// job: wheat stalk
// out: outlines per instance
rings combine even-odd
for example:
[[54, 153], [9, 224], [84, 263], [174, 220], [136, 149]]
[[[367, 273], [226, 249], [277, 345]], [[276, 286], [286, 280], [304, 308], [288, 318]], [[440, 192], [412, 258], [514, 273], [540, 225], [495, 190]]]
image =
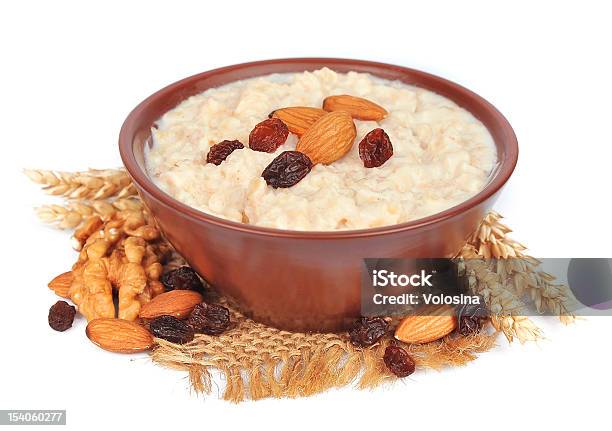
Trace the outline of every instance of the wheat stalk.
[[539, 312], [547, 310], [558, 316], [562, 323], [569, 324], [575, 320], [575, 316], [569, 311], [573, 297], [567, 287], [555, 283], [555, 277], [538, 269], [541, 262], [525, 253], [526, 247], [508, 237], [511, 230], [501, 222], [502, 216], [495, 212], [489, 212], [460, 252], [462, 268], [467, 276], [470, 289], [476, 293], [482, 295], [492, 312], [492, 323], [495, 328], [502, 331], [510, 342], [516, 337], [520, 342], [535, 341], [542, 338], [542, 332], [530, 319], [522, 314], [524, 304], [521, 299], [528, 295]]
[[548, 311], [559, 317], [561, 321], [566, 324], [573, 322], [576, 318], [571, 311], [575, 299], [567, 286], [555, 283], [556, 278], [550, 274], [539, 270], [540, 261], [524, 253], [527, 247], [511, 239], [506, 235], [512, 231], [500, 221], [503, 217], [495, 212], [489, 212], [468, 242], [478, 250], [478, 254], [486, 258], [495, 258], [497, 266], [496, 270], [506, 282], [506, 286], [514, 291], [518, 297], [529, 296], [539, 312]]
[[121, 169], [108, 169], [102, 170], [90, 169], [86, 171], [78, 172], [66, 172], [47, 170], [35, 170], [27, 169], [23, 171], [32, 181], [42, 186], [44, 191], [51, 195], [63, 197], [69, 199], [81, 200], [85, 199], [90, 200], [96, 200], [105, 199], [113, 197], [118, 198], [124, 198], [135, 195], [136, 191], [129, 177], [125, 171]]
[[495, 328], [502, 331], [510, 343], [516, 337], [522, 344], [528, 341], [536, 341], [543, 338], [542, 330], [536, 325], [527, 316], [513, 315], [493, 315], [491, 318], [491, 322]]
[[85, 220], [94, 215], [98, 215], [104, 220], [110, 219], [117, 211], [130, 210], [143, 210], [143, 205], [139, 198], [135, 197], [129, 197], [110, 200], [96, 200], [89, 202], [83, 202], [71, 201], [64, 205], [44, 205], [36, 208], [35, 210], [40, 220], [61, 229], [68, 229], [75, 230], [79, 228]]
[[491, 311], [491, 322], [496, 330], [503, 332], [510, 343], [516, 338], [522, 343], [529, 341], [536, 341], [543, 337], [541, 330], [529, 319], [521, 314], [524, 310], [524, 305], [520, 298], [506, 287], [502, 275], [494, 270], [495, 262], [488, 259], [483, 258], [471, 244], [466, 244], [458, 255], [462, 258], [459, 262], [460, 272], [467, 277], [469, 289], [473, 292], [482, 296]]

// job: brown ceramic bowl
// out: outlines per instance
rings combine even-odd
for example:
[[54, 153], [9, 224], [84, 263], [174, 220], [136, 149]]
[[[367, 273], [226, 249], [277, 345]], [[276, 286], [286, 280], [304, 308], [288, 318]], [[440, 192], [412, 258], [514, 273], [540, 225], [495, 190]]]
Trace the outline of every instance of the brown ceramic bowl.
[[[476, 94], [450, 81], [416, 70], [393, 65], [358, 60], [319, 58], [298, 58], [271, 60], [236, 65], [205, 72], [176, 82], [148, 97], [129, 114], [122, 127], [119, 140], [121, 157], [140, 194], [169, 241], [203, 277], [253, 319], [287, 330], [326, 331], [342, 329], [360, 314], [360, 271], [365, 257], [445, 257], [455, 253], [491, 206], [515, 168], [519, 152], [516, 137], [509, 123], [496, 108]], [[145, 172], [143, 150], [150, 142], [150, 130], [155, 121], [186, 98], [210, 88], [247, 78], [278, 72], [298, 72], [317, 69], [324, 66], [342, 72], [354, 71], [367, 72], [382, 78], [398, 80], [430, 90], [449, 98], [475, 115], [490, 131], [496, 144], [499, 163], [485, 189], [465, 202], [442, 212], [419, 220], [374, 229], [326, 232], [287, 231], [240, 224], [203, 213], [176, 200], [154, 185]]]

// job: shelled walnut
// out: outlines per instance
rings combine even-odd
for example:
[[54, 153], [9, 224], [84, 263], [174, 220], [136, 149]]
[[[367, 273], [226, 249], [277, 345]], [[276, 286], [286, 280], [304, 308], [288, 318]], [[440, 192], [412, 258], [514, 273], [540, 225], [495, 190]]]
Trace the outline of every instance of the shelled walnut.
[[[162, 263], [169, 253], [170, 249], [161, 238], [159, 231], [145, 211], [127, 210], [115, 213], [109, 220], [103, 221], [98, 217], [93, 217], [75, 232], [74, 238], [78, 241], [81, 248], [77, 262], [72, 266], [72, 281], [68, 291], [68, 295], [88, 321], [97, 318], [119, 318], [131, 321], [137, 319], [141, 306], [165, 290], [159, 279], [163, 270]], [[116, 310], [113, 299], [114, 292], [118, 297], [118, 305]]]

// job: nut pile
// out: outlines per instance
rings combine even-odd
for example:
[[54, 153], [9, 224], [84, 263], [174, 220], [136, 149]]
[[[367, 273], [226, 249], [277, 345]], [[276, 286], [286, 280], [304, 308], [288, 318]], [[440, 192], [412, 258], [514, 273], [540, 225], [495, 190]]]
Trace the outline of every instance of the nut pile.
[[[77, 306], [79, 311], [88, 321], [98, 318], [111, 318], [117, 317], [130, 321], [137, 319], [142, 306], [164, 290], [159, 278], [162, 272], [162, 266], [160, 262], [170, 250], [147, 214], [141, 211], [118, 211], [106, 223], [98, 216], [93, 216], [74, 234], [80, 254], [70, 273], [62, 274], [59, 285], [56, 277], [48, 286], [59, 294], [69, 284], [65, 297], [69, 298]], [[114, 302], [113, 294], [117, 294], [117, 307]]]
[[[371, 101], [361, 98], [348, 95], [336, 95], [325, 98], [321, 108], [296, 106], [278, 109], [269, 114], [269, 118], [257, 124], [249, 135], [249, 150], [272, 153], [285, 143], [290, 132], [300, 137], [295, 151], [284, 151], [273, 160], [262, 172], [262, 176], [268, 185], [274, 188], [286, 188], [291, 187], [303, 179], [316, 164], [329, 165], [346, 155], [352, 147], [356, 136], [356, 129], [354, 119], [369, 121], [381, 121], [389, 114], [385, 109]], [[379, 127], [368, 133], [359, 144], [359, 155], [366, 168], [381, 167], [393, 154], [393, 148], [388, 135]], [[219, 165], [234, 151], [246, 148], [241, 142], [225, 140], [210, 147], [206, 162]]]
[[[415, 361], [405, 349], [397, 343], [401, 342], [407, 344], [423, 344], [440, 340], [456, 331], [458, 336], [467, 336], [476, 334], [482, 330], [487, 319], [488, 312], [483, 305], [466, 305], [455, 308], [448, 305], [427, 305], [421, 307], [414, 313], [403, 318], [396, 327], [394, 333], [395, 341], [385, 349], [383, 360], [388, 369], [398, 377], [407, 377], [415, 371]], [[348, 332], [351, 343], [356, 347], [365, 348], [375, 345], [388, 334], [390, 319], [378, 317], [361, 317]]]
[[145, 211], [127, 210], [115, 213], [111, 218], [104, 220], [98, 216], [91, 217], [74, 234], [79, 256], [71, 271], [58, 275], [48, 285], [56, 294], [73, 302], [76, 308], [60, 300], [49, 309], [49, 326], [58, 331], [64, 331], [71, 327], [77, 310], [88, 322], [86, 334], [93, 343], [107, 350], [118, 352], [138, 352], [150, 349], [154, 343], [154, 336], [178, 343], [190, 342], [196, 333], [219, 335], [230, 327], [229, 311], [221, 305], [203, 303], [204, 285], [194, 270], [186, 266], [164, 272], [164, 263], [171, 257], [172, 249], [162, 237], [152, 218]]
[[[191, 268], [184, 266], [165, 273], [162, 278], [162, 289], [168, 290], [157, 295], [141, 307], [137, 318], [131, 320], [106, 316], [90, 319], [86, 331], [87, 336], [93, 343], [106, 350], [122, 353], [142, 352], [154, 346], [154, 337], [162, 338], [171, 342], [182, 344], [192, 341], [197, 333], [212, 335], [219, 335], [227, 330], [231, 324], [229, 310], [221, 305], [204, 303], [202, 293], [191, 289], [202, 290], [203, 284], [195, 272]], [[75, 310], [62, 300], [50, 308], [49, 323], [53, 329], [64, 330], [71, 326]], [[67, 323], [69, 311], [66, 307], [70, 307], [72, 312]]]

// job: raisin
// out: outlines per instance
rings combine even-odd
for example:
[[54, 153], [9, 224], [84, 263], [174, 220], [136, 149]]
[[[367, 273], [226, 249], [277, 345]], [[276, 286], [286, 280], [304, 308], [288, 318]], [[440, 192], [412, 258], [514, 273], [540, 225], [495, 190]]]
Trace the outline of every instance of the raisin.
[[193, 340], [194, 336], [194, 329], [187, 323], [178, 319], [174, 316], [164, 315], [152, 320], [149, 325], [150, 332], [156, 337], [164, 339], [173, 343], [184, 344]]
[[76, 312], [76, 308], [70, 305], [64, 301], [57, 301], [54, 305], [50, 307], [48, 318], [48, 322], [50, 327], [55, 330], [62, 332], [66, 330], [72, 326]]
[[389, 137], [383, 129], [378, 128], [369, 132], [362, 140], [359, 145], [359, 155], [362, 160], [365, 167], [367, 168], [378, 167], [384, 164], [393, 154], [393, 147], [389, 138]]
[[186, 290], [203, 291], [204, 287], [202, 282], [196, 272], [191, 268], [187, 266], [183, 266], [163, 274], [160, 280], [165, 287], [166, 291], [175, 290]]
[[388, 328], [388, 323], [383, 318], [377, 317], [372, 318], [362, 317], [353, 327], [349, 332], [350, 340], [355, 346], [362, 347], [370, 346], [374, 344], [384, 336]]
[[411, 356], [407, 353], [405, 349], [395, 345], [390, 345], [385, 350], [383, 360], [388, 369], [394, 374], [399, 377], [406, 377], [412, 374], [415, 370], [415, 363]]
[[210, 335], [219, 335], [228, 329], [230, 325], [230, 317], [229, 310], [221, 305], [201, 303], [195, 306], [187, 322], [189, 324], [193, 327], [195, 332]]
[[229, 140], [225, 140], [221, 142], [212, 146], [209, 151], [207, 155], [207, 163], [212, 163], [216, 165], [220, 165], [233, 151], [244, 148], [244, 145], [240, 141], [236, 140], [231, 141]]
[[289, 132], [288, 128], [280, 119], [274, 118], [269, 118], [256, 125], [249, 135], [249, 146], [252, 150], [271, 153], [275, 152], [277, 148], [284, 144], [288, 136]]
[[298, 151], [285, 151], [276, 157], [263, 171], [262, 176], [265, 179], [266, 183], [274, 188], [287, 188], [296, 184], [304, 178], [309, 173], [313, 166], [312, 162], [308, 156]]
[[474, 303], [470, 304], [463, 304], [457, 307], [456, 310], [458, 322], [458, 331], [460, 334], [465, 336], [477, 333], [481, 330], [484, 322], [488, 317], [488, 311], [484, 304], [484, 300], [481, 296], [480, 299], [479, 304]]

